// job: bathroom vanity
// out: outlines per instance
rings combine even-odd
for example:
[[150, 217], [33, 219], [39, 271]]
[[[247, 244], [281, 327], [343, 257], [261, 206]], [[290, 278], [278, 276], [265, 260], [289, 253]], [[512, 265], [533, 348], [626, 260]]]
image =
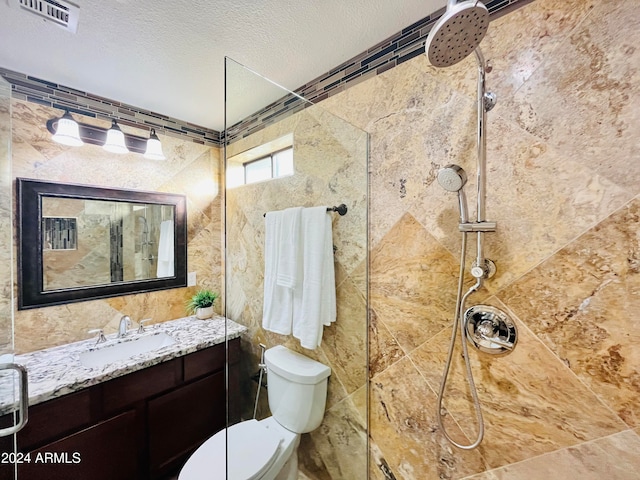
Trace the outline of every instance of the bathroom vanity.
[[[225, 329], [228, 340], [229, 404], [229, 418], [232, 423], [239, 419], [239, 412], [234, 407], [238, 405], [239, 386], [240, 334], [246, 329], [232, 322], [221, 318], [205, 321], [189, 318], [152, 326], [147, 334], [153, 334], [153, 328], [166, 330], [177, 340], [175, 345], [99, 368], [86, 369], [77, 361], [79, 353], [87, 348], [86, 342], [50, 349], [38, 358], [38, 352], [23, 356], [30, 375], [30, 403], [28, 424], [18, 435], [18, 478], [30, 480], [49, 479], [135, 480], [146, 479], [163, 479], [176, 470], [196, 447], [226, 425], [225, 346]], [[0, 466], [0, 480], [11, 479], [10, 470]], [[3, 438], [0, 452], [10, 452], [10, 443]], [[59, 370], [60, 362], [67, 363], [66, 373]], [[41, 371], [31, 365], [38, 360]], [[48, 376], [45, 369], [48, 361], [50, 366]]]

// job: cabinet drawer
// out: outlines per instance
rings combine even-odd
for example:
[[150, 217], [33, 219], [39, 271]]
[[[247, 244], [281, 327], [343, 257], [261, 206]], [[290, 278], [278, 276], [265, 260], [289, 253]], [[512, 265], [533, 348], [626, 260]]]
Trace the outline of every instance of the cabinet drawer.
[[102, 405], [105, 413], [110, 413], [177, 386], [180, 382], [182, 359], [178, 358], [106, 382], [102, 386]]
[[76, 393], [66, 395], [29, 408], [27, 425], [18, 434], [18, 448], [22, 451], [26, 451], [60, 437], [67, 435], [91, 423], [91, 391], [87, 389]]
[[223, 370], [225, 362], [225, 345], [223, 343], [188, 355], [184, 357], [184, 380], [189, 381], [207, 374]]
[[[189, 381], [199, 377], [205, 375], [224, 369], [225, 361], [225, 344], [221, 343], [212, 347], [190, 354], [184, 357], [184, 380]], [[240, 359], [240, 339], [236, 338], [228, 342], [229, 355], [229, 363], [232, 364], [238, 363]]]

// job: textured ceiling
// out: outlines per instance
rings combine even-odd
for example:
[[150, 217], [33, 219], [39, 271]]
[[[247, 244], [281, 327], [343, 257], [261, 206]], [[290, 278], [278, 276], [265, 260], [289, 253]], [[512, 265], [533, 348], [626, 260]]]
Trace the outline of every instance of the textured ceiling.
[[404, 0], [400, 2], [385, 0], [329, 0], [321, 1], [263, 0], [129, 0], [75, 0], [80, 9], [78, 32], [73, 34], [16, 7], [13, 0], [0, 0], [0, 66], [9, 69], [203, 126], [219, 130], [224, 129], [224, 56], [228, 56], [292, 91], [446, 5], [446, 0]]

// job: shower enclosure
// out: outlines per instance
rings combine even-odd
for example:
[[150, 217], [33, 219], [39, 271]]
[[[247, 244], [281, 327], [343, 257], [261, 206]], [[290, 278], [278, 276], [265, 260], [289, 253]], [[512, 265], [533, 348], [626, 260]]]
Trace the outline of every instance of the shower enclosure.
[[[247, 327], [247, 332], [242, 336], [241, 381], [241, 405], [230, 405], [234, 411], [239, 407], [241, 420], [253, 418], [258, 385], [261, 342], [268, 348], [281, 344], [329, 366], [331, 370], [325, 414], [321, 427], [302, 436], [298, 452], [300, 473], [311, 479], [367, 479], [368, 443], [367, 414], [367, 184], [368, 134], [287, 90], [227, 57], [225, 65], [226, 119], [224, 145], [224, 156], [226, 183], [224, 209], [224, 304], [227, 317]], [[296, 206], [336, 206], [347, 205], [347, 214], [329, 213], [332, 217], [337, 306], [337, 322], [325, 328], [321, 345], [314, 350], [303, 349], [295, 338], [268, 332], [262, 328], [264, 253], [264, 213]], [[258, 420], [270, 416], [266, 391], [263, 386], [256, 412]], [[228, 450], [229, 460], [240, 453]]]

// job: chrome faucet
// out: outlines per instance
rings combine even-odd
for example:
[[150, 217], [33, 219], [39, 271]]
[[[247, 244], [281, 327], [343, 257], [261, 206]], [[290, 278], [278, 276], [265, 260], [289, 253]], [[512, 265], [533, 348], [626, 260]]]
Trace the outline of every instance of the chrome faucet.
[[120, 321], [117, 337], [117, 338], [121, 338], [125, 336], [126, 336], [128, 328], [131, 326], [131, 320], [129, 316], [127, 315], [123, 315]]

